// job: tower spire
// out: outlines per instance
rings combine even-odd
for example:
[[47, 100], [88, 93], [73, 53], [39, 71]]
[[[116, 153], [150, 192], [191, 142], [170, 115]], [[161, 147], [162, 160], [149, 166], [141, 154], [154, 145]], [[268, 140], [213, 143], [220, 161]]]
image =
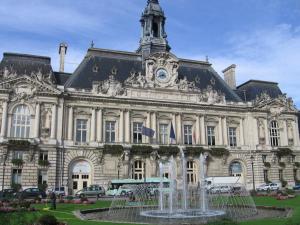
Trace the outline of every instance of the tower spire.
[[142, 30], [141, 35], [140, 46], [137, 52], [142, 54], [143, 58], [147, 58], [151, 54], [155, 52], [164, 52], [170, 50], [167, 39], [167, 35], [165, 31], [165, 24], [166, 18], [164, 12], [159, 4], [159, 0], [147, 0], [147, 5], [142, 15], [140, 22], [141, 22]]

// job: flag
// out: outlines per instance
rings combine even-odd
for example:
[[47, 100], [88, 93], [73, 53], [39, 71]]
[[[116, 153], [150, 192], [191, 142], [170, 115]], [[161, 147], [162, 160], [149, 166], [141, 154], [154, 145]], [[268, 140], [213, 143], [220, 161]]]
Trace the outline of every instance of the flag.
[[176, 144], [176, 138], [173, 125], [171, 121], [170, 135], [170, 144]]
[[153, 129], [145, 127], [144, 125], [142, 128], [142, 135], [147, 136], [153, 138], [155, 134], [155, 131]]

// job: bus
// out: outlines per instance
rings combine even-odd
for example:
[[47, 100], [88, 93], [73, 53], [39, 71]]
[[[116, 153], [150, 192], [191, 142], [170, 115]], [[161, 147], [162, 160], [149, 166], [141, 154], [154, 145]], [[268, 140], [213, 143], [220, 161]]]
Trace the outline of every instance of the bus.
[[[134, 188], [138, 185], [140, 185], [144, 184], [148, 186], [150, 194], [154, 194], [157, 193], [160, 185], [161, 178], [155, 177], [153, 178], [148, 178], [139, 180], [131, 179], [120, 179], [112, 180], [110, 183], [107, 191], [106, 194], [110, 196], [125, 196], [133, 192]], [[166, 178], [163, 178], [163, 188], [168, 190], [169, 186], [170, 180]]]

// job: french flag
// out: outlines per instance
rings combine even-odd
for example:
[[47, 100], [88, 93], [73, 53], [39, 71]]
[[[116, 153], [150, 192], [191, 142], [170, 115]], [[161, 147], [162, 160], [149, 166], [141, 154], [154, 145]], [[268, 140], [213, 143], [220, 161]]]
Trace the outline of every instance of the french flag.
[[172, 123], [171, 121], [170, 134], [170, 144], [176, 144], [176, 138], [174, 128]]

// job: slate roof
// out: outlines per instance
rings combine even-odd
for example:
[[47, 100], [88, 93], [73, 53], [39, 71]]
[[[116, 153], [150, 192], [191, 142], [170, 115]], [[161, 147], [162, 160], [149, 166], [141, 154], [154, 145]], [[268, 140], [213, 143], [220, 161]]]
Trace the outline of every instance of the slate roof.
[[[67, 82], [66, 81], [65, 87], [69, 88], [86, 89], [91, 89], [93, 81], [101, 81], [106, 80], [111, 73], [112, 68], [116, 68], [117, 72], [116, 79], [123, 82], [129, 77], [131, 71], [140, 72], [145, 75], [145, 72], [142, 66], [142, 57], [138, 53], [114, 51], [102, 49], [94, 49], [89, 49], [86, 56]], [[242, 101], [240, 99], [214, 70], [208, 62], [204, 62], [180, 59], [179, 65], [179, 79], [182, 79], [186, 76], [189, 81], [195, 81], [197, 87], [204, 89], [209, 85], [213, 86], [213, 88], [224, 93], [228, 101]]]
[[41, 56], [24, 54], [12, 53], [5, 53], [4, 52], [2, 61], [0, 63], [0, 71], [3, 71], [5, 67], [11, 72], [15, 72], [19, 75], [23, 75], [25, 74], [29, 75], [33, 72], [37, 72], [41, 69], [42, 74], [47, 74], [52, 73], [51, 61], [50, 57]]
[[298, 111], [298, 124], [299, 134], [299, 138], [300, 136], [300, 111]]
[[243, 101], [250, 101], [254, 100], [258, 95], [259, 97], [262, 93], [266, 93], [272, 98], [276, 98], [280, 95], [282, 95], [282, 92], [278, 86], [278, 83], [274, 82], [255, 80], [250, 80], [246, 82], [237, 87], [236, 93], [238, 94]]
[[55, 72], [54, 71], [54, 75], [56, 82], [57, 85], [61, 85], [64, 86], [66, 82], [71, 76], [72, 75], [71, 73]]

